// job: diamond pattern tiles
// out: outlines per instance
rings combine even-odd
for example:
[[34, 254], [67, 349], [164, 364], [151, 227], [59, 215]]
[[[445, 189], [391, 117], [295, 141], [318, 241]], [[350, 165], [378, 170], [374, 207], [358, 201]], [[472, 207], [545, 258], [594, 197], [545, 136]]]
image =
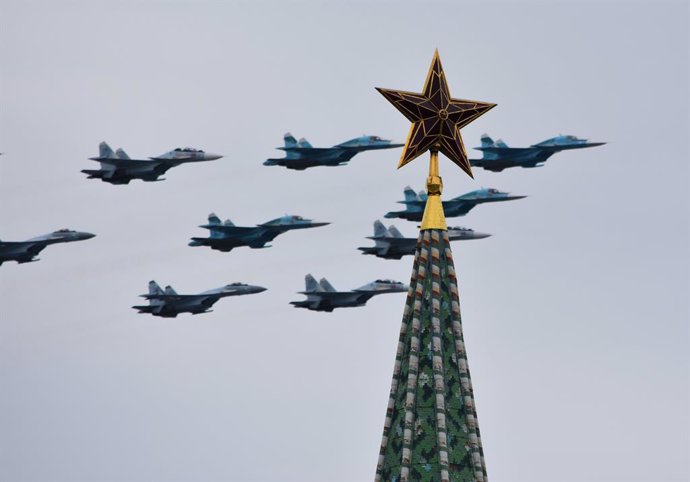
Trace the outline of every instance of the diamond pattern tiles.
[[447, 231], [433, 229], [420, 231], [408, 296], [404, 312], [382, 442], [375, 480], [380, 482], [486, 482], [487, 478], [462, 330], [457, 283]]

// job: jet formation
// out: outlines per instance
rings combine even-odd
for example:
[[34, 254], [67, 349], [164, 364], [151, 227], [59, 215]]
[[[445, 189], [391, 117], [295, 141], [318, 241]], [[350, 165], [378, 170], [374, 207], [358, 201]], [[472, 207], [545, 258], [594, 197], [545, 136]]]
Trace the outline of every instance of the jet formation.
[[48, 234], [35, 237], [25, 241], [0, 241], [0, 266], [3, 262], [10, 261], [15, 261], [19, 264], [37, 261], [39, 260], [36, 256], [45, 248], [49, 245], [54, 244], [85, 240], [95, 237], [95, 235], [87, 232], [80, 232], [67, 229], [62, 229]]
[[336, 166], [345, 165], [358, 153], [371, 150], [389, 149], [404, 146], [376, 136], [365, 135], [328, 148], [315, 148], [306, 139], [302, 138], [298, 141], [289, 133], [285, 133], [284, 138], [285, 146], [276, 148], [286, 152], [286, 157], [267, 159], [263, 165], [270, 166], [278, 165], [295, 170], [304, 170], [308, 168], [319, 166]]
[[499, 172], [507, 168], [516, 167], [531, 168], [542, 167], [544, 162], [554, 154], [564, 150], [569, 150], [600, 146], [606, 144], [602, 142], [590, 143], [585, 139], [581, 139], [571, 135], [560, 135], [530, 146], [522, 148], [510, 147], [500, 139], [494, 142], [492, 138], [485, 134], [481, 138], [481, 147], [474, 148], [482, 152], [482, 159], [470, 159], [470, 165], [491, 171]]
[[[497, 202], [521, 199], [527, 196], [511, 195], [493, 188], [482, 188], [442, 202], [446, 218], [463, 216], [476, 206], [485, 203]], [[398, 201], [398, 203], [405, 204], [405, 210], [399, 211], [392, 211], [385, 214], [384, 218], [401, 218], [410, 221], [421, 221], [423, 216], [424, 211], [427, 198], [427, 192], [421, 191], [417, 194], [411, 187], [407, 186], [404, 190], [405, 201]]]
[[145, 313], [167, 318], [173, 318], [182, 313], [198, 314], [211, 312], [210, 308], [220, 299], [226, 297], [261, 293], [267, 289], [260, 286], [254, 286], [241, 283], [232, 283], [219, 288], [213, 289], [197, 294], [179, 294], [170, 286], [166, 286], [165, 290], [161, 289], [157, 282], [152, 280], [149, 284], [149, 293], [140, 296], [148, 300], [149, 304], [133, 306], [140, 314]]
[[139, 179], [145, 182], [152, 182], [165, 180], [161, 176], [171, 168], [186, 163], [219, 160], [222, 156], [191, 148], [177, 148], [158, 156], [145, 159], [132, 159], [119, 147], [115, 153], [106, 142], [101, 142], [99, 146], [99, 155], [88, 159], [100, 162], [100, 170], [82, 170], [81, 172], [87, 174], [88, 179], [96, 179], [116, 185], [127, 184], [132, 180]]
[[298, 293], [307, 295], [307, 299], [303, 301], [294, 301], [290, 303], [296, 307], [305, 308], [314, 311], [319, 311], [332, 312], [335, 308], [354, 307], [364, 306], [368, 300], [377, 295], [388, 293], [396, 293], [407, 292], [408, 286], [398, 281], [386, 280], [377, 280], [350, 291], [338, 291], [324, 278], [317, 282], [311, 274], [307, 274], [305, 277], [306, 290]]
[[207, 246], [212, 249], [224, 252], [228, 252], [237, 247], [246, 246], [254, 249], [271, 247], [267, 243], [273, 240], [279, 235], [291, 230], [303, 229], [324, 226], [331, 223], [317, 222], [294, 215], [286, 215], [252, 227], [246, 227], [236, 226], [231, 220], [227, 219], [223, 222], [212, 212], [208, 217], [208, 224], [198, 226], [210, 231], [210, 237], [206, 238], [198, 237], [193, 237], [188, 246]]
[[[376, 242], [374, 247], [358, 247], [365, 255], [369, 254], [385, 259], [400, 259], [404, 256], [409, 255], [414, 255], [417, 243], [417, 237], [405, 237], [396, 227], [392, 225], [387, 229], [380, 220], [374, 221], [374, 236], [366, 237]], [[448, 236], [450, 241], [478, 239], [482, 239], [490, 236], [490, 234], [481, 233], [468, 228], [458, 227], [448, 227]]]

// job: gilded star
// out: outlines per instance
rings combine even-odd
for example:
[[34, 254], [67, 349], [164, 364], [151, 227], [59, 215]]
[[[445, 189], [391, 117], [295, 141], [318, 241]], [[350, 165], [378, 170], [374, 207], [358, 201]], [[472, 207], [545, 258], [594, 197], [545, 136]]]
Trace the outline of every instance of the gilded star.
[[439, 150], [472, 178], [471, 168], [461, 136], [460, 129], [494, 107], [497, 104], [451, 98], [439, 55], [436, 49], [422, 93], [416, 93], [380, 88], [376, 89], [403, 114], [412, 124], [398, 167], [398, 169], [430, 149]]

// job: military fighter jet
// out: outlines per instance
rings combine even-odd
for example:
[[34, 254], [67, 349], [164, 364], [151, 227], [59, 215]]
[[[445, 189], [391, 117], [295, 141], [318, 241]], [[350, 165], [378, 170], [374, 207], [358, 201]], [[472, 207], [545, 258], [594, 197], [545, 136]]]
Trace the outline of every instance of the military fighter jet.
[[599, 146], [606, 144], [602, 142], [594, 143], [588, 143], [586, 139], [582, 139], [569, 135], [560, 135], [525, 148], [508, 147], [506, 143], [501, 140], [494, 141], [485, 133], [481, 138], [482, 146], [474, 148], [483, 152], [483, 157], [479, 159], [470, 159], [471, 166], [480, 167], [490, 171], [499, 172], [506, 168], [515, 167], [531, 168], [541, 167], [546, 160], [554, 154], [563, 150], [568, 150]]
[[[417, 238], [405, 238], [396, 227], [392, 225], [387, 229], [379, 220], [374, 222], [374, 236], [366, 237], [375, 241], [375, 247], [358, 247], [365, 254], [369, 254], [386, 259], [400, 259], [406, 255], [414, 255], [417, 243]], [[458, 227], [448, 227], [448, 235], [450, 241], [461, 240], [480, 239], [485, 238], [490, 236], [490, 234], [481, 233], [468, 228]]]
[[106, 142], [101, 142], [99, 146], [99, 156], [88, 158], [101, 164], [100, 170], [81, 170], [91, 179], [95, 178], [113, 184], [127, 184], [134, 179], [140, 179], [146, 182], [161, 181], [165, 178], [160, 178], [167, 170], [185, 163], [217, 160], [223, 156], [191, 148], [178, 148], [156, 157], [151, 157], [147, 160], [131, 159], [121, 147], [114, 153]]
[[267, 159], [263, 164], [267, 166], [280, 165], [289, 169], [300, 170], [318, 166], [337, 166], [346, 164], [357, 154], [364, 151], [394, 148], [403, 146], [403, 144], [395, 144], [391, 141], [382, 139], [377, 136], [369, 136], [365, 135], [342, 143], [329, 148], [314, 148], [304, 137], [298, 141], [290, 133], [286, 133], [284, 137], [285, 146], [276, 148], [286, 152], [286, 158]]
[[[527, 196], [517, 196], [491, 188], [482, 188], [442, 202], [444, 211], [446, 217], [454, 217], [463, 216], [478, 204], [521, 199]], [[404, 189], [405, 200], [397, 202], [406, 205], [406, 209], [402, 211], [392, 211], [385, 214], [384, 218], [400, 218], [412, 221], [421, 221], [425, 207], [427, 196], [426, 192], [421, 191], [417, 195], [412, 188], [408, 186]]]
[[236, 226], [228, 219], [223, 222], [212, 212], [208, 217], [208, 224], [198, 226], [210, 231], [210, 238], [193, 237], [188, 246], [208, 246], [215, 250], [228, 252], [237, 247], [248, 246], [253, 249], [271, 247], [267, 244], [279, 235], [291, 230], [310, 228], [324, 226], [331, 223], [317, 222], [294, 215], [286, 215], [253, 227], [244, 227]]
[[36, 256], [48, 245], [53, 244], [84, 240], [93, 238], [96, 235], [85, 232], [79, 232], [66, 229], [62, 229], [52, 233], [32, 238], [26, 241], [11, 242], [7, 241], [0, 241], [0, 265], [6, 261], [15, 261], [20, 264], [39, 260]]
[[188, 312], [194, 314], [208, 313], [213, 305], [221, 298], [225, 297], [252, 294], [263, 292], [266, 288], [239, 283], [234, 283], [218, 288], [206, 291], [199, 294], [185, 295], [180, 295], [170, 286], [166, 286], [164, 291], [153, 279], [149, 284], [149, 294], [139, 295], [148, 300], [150, 304], [131, 307], [137, 309], [139, 313], [149, 313], [155, 316], [173, 318], [181, 313]]
[[321, 311], [332, 312], [335, 308], [364, 306], [369, 299], [376, 295], [388, 293], [393, 293], [406, 292], [409, 287], [400, 282], [389, 280], [377, 280], [354, 290], [342, 292], [336, 291], [334, 287], [323, 277], [319, 282], [310, 274], [305, 275], [306, 290], [298, 293], [307, 295], [307, 299], [303, 301], [294, 301], [290, 303], [296, 307], [300, 307], [315, 311]]

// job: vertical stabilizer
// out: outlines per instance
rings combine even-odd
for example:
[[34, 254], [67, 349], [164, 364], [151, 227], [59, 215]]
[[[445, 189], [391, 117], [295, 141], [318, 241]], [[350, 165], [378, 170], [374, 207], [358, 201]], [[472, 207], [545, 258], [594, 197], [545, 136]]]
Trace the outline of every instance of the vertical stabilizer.
[[419, 198], [415, 192], [410, 186], [406, 186], [404, 190], [404, 195], [406, 203], [407, 202], [414, 202], [419, 200]]
[[177, 292], [169, 285], [165, 287], [165, 289], [164, 294], [169, 295], [177, 295]]
[[322, 290], [328, 292], [336, 292], [336, 290], [330, 283], [326, 278], [322, 278], [319, 282], [319, 284]]
[[320, 286], [316, 279], [310, 274], [305, 275], [305, 291], [308, 292], [314, 292], [319, 291]]
[[377, 220], [374, 223], [374, 236], [377, 237], [384, 237], [386, 236], [388, 231], [381, 221]]
[[105, 159], [111, 159], [118, 158], [108, 144], [104, 141], [99, 144], [99, 157]]
[[157, 295], [164, 294], [164, 293], [160, 286], [153, 280], [152, 279], [149, 283], [149, 294]]
[[129, 160], [131, 159], [127, 154], [122, 148], [118, 148], [116, 152], [117, 159], [118, 158], [124, 160]]
[[388, 232], [389, 236], [396, 238], [402, 238], [404, 237], [402, 234], [395, 226], [392, 225], [388, 228]]
[[286, 148], [297, 147], [297, 139], [289, 132], [284, 135], [284, 143]]

